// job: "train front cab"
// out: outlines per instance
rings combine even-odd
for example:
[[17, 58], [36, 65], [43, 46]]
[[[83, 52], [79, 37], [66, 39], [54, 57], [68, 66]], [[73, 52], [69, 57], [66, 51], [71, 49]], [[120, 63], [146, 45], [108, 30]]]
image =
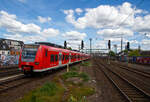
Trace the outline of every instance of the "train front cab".
[[[40, 46], [38, 45], [25, 45], [21, 52], [19, 60], [19, 69], [23, 71], [24, 73], [25, 74], [32, 73], [34, 68], [39, 69], [41, 67], [40, 64], [40, 60], [42, 56], [40, 55], [41, 53]], [[35, 57], [38, 56], [40, 57]]]

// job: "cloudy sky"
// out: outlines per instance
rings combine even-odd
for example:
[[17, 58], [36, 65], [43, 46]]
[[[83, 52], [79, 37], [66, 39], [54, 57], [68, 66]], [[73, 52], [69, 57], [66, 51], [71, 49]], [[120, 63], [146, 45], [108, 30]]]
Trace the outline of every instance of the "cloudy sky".
[[20, 40], [24, 41], [26, 43], [32, 43], [38, 41], [43, 41], [50, 42], [58, 44], [63, 45], [65, 39], [70, 47], [74, 48], [78, 48], [82, 40], [84, 40], [86, 48], [89, 48], [89, 38], [92, 38], [92, 44], [93, 48], [103, 49], [107, 48], [107, 43], [110, 39], [112, 43], [112, 50], [114, 44], [117, 44], [119, 51], [120, 49], [120, 40], [123, 36], [123, 48], [129, 40], [132, 49], [136, 49], [140, 44], [142, 49], [146, 50], [150, 50], [150, 9], [149, 4], [150, 6], [150, 0], [0, 0], [0, 38], [6, 38]]

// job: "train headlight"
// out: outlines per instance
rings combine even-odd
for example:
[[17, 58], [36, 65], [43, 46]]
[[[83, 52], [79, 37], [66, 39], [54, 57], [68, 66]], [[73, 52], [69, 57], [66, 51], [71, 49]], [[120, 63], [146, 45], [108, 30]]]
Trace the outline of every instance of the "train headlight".
[[35, 62], [35, 65], [39, 65], [39, 62]]

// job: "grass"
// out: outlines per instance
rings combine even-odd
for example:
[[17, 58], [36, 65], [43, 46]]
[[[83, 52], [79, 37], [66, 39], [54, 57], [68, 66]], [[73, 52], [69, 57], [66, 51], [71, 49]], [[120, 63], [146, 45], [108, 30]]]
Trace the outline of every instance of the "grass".
[[74, 66], [70, 68], [70, 71], [77, 71], [77, 67], [74, 67]]
[[62, 76], [63, 79], [65, 80], [72, 77], [79, 77], [79, 73], [77, 72], [71, 71], [69, 72], [65, 72]]
[[83, 87], [74, 87], [70, 89], [71, 92], [70, 97], [69, 97], [67, 102], [87, 102], [87, 101], [86, 97], [91, 95], [95, 93], [95, 90], [93, 88], [85, 86], [81, 86]]
[[[95, 93], [95, 92], [94, 88], [93, 88], [83, 82], [86, 82], [91, 79], [90, 78], [87, 73], [81, 72], [82, 73], [77, 72], [77, 67], [72, 67], [70, 70], [70, 72], [65, 72], [64, 74], [57, 76], [54, 77], [52, 81], [53, 82], [48, 82], [43, 85], [43, 86], [36, 89], [32, 91], [27, 94], [21, 99], [16, 102], [87, 102], [87, 97]], [[65, 79], [72, 78], [75, 77], [77, 77], [77, 81], [78, 79], [82, 81], [77, 84], [74, 84], [74, 81], [68, 81]], [[91, 63], [87, 61], [83, 63], [82, 62], [83, 66], [89, 66], [90, 64]], [[66, 88], [68, 89], [66, 95]], [[63, 83], [60, 81], [61, 79], [63, 82]]]
[[88, 75], [85, 73], [84, 72], [80, 73], [72, 71], [71, 72], [67, 72], [62, 75], [62, 78], [65, 80], [69, 78], [76, 77], [82, 78], [83, 81], [88, 81], [90, 79]]
[[90, 61], [85, 61], [80, 64], [83, 66], [90, 66], [91, 65]]
[[79, 74], [79, 77], [83, 79], [84, 82], [85, 80], [85, 82], [91, 79], [89, 77], [86, 73], [83, 72]]
[[65, 89], [59, 84], [57, 83], [49, 82], [47, 83], [40, 88], [38, 88], [32, 91], [26, 95], [21, 99], [18, 101], [16, 102], [60, 102], [64, 93]]

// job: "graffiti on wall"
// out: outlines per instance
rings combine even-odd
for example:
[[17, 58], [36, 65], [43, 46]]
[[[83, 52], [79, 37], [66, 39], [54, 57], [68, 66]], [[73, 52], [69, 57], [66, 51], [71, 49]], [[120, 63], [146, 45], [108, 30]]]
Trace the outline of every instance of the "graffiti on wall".
[[1, 55], [0, 58], [0, 65], [2, 66], [13, 65], [18, 64], [19, 60], [19, 56], [17, 55]]

